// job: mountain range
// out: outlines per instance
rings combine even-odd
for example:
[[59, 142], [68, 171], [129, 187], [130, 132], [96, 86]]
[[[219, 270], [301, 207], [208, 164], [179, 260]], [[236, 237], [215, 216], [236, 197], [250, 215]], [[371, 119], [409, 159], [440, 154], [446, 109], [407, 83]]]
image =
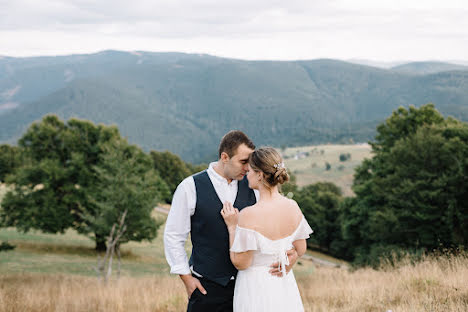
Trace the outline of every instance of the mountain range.
[[230, 129], [242, 129], [259, 145], [290, 146], [323, 143], [365, 142], [373, 138], [376, 126], [383, 121], [399, 106], [422, 105], [431, 102], [445, 115], [468, 121], [468, 66], [436, 62], [423, 62], [403, 64], [389, 68], [381, 68], [330, 59], [321, 59], [306, 61], [249, 61], [223, 58], [200, 54], [104, 51], [96, 54], [22, 58], [0, 57], [0, 142], [14, 144], [32, 122], [39, 120], [46, 114], [53, 113], [64, 119], [75, 117], [100, 123], [117, 125], [123, 135], [146, 150], [168, 150], [181, 156], [184, 160], [194, 162], [208, 161], [216, 158], [217, 146], [222, 135]]

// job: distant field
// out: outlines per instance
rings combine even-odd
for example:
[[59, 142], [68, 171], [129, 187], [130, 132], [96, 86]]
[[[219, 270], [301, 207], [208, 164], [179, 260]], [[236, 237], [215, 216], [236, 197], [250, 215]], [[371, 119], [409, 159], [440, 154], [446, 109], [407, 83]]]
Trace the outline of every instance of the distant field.
[[[354, 169], [366, 158], [371, 158], [371, 147], [367, 144], [356, 144], [352, 145], [322, 145], [287, 148], [281, 152], [284, 158], [285, 164], [297, 178], [297, 185], [302, 186], [324, 181], [332, 182], [341, 188], [345, 196], [349, 196], [353, 195], [351, 188], [353, 181]], [[340, 161], [340, 155], [345, 155], [349, 154], [350, 158], [344, 161]], [[329, 170], [325, 169], [329, 163]]]

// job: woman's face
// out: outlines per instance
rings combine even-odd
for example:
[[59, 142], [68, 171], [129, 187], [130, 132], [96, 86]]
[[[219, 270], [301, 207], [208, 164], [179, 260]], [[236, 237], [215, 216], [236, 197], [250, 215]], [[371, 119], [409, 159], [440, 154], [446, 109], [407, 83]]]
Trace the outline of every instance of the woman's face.
[[259, 183], [261, 183], [261, 181], [259, 181], [261, 176], [261, 172], [258, 172], [254, 171], [248, 164], [248, 169], [247, 180], [248, 178], [249, 187], [252, 189], [258, 189]]

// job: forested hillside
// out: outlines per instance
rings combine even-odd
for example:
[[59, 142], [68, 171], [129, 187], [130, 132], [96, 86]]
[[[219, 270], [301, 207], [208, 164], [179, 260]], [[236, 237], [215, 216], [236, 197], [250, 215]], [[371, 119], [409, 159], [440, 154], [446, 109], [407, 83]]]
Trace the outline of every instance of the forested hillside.
[[462, 120], [468, 120], [468, 71], [444, 71], [426, 75], [417, 75], [332, 60], [290, 61], [243, 61], [196, 54], [104, 51], [98, 54], [27, 58], [0, 58], [0, 142], [15, 143], [31, 122], [41, 119], [45, 114], [52, 113], [62, 118], [78, 117], [99, 123], [116, 124], [131, 143], [138, 144], [147, 150], [168, 150], [191, 162], [209, 161], [215, 157], [219, 138], [229, 129], [241, 129], [248, 133], [258, 145], [290, 146], [323, 143], [363, 142], [373, 138], [376, 126], [398, 106], [420, 105], [431, 102], [445, 115], [451, 115]]

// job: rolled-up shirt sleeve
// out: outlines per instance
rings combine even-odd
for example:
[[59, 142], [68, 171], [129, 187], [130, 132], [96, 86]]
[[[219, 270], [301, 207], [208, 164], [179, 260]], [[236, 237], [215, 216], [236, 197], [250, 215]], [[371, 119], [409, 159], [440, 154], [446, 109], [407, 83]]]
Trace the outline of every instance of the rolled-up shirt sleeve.
[[194, 213], [196, 202], [196, 194], [194, 181], [192, 177], [188, 177], [180, 183], [175, 192], [173, 198], [170, 211], [167, 218], [164, 234], [164, 246], [166, 259], [171, 268], [170, 273], [183, 275], [191, 273], [185, 248], [185, 244], [191, 229], [191, 217]]

